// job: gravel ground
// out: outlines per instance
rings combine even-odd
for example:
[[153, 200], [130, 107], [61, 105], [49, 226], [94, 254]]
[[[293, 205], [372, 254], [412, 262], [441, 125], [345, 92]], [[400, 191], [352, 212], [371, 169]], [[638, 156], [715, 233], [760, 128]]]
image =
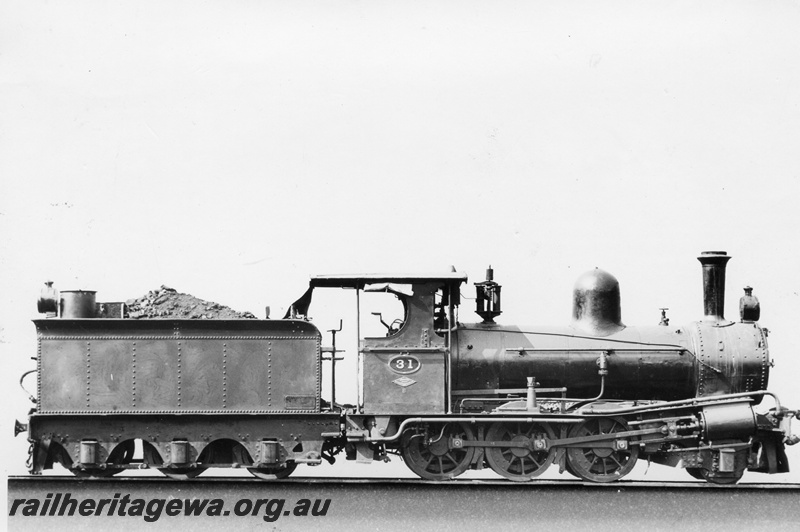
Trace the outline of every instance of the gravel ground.
[[249, 312], [239, 312], [220, 304], [203, 300], [189, 294], [181, 293], [174, 289], [162, 285], [159, 289], [151, 291], [139, 298], [126, 301], [126, 318], [139, 319], [256, 319], [256, 316]]

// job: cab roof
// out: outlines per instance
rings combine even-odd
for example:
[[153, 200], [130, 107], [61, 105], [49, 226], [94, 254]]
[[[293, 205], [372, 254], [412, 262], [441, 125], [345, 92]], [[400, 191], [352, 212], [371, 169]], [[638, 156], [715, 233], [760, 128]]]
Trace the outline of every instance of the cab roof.
[[312, 276], [310, 282], [310, 287], [330, 287], [353, 288], [363, 288], [367, 285], [381, 283], [408, 284], [418, 284], [432, 282], [438, 282], [448, 284], [458, 284], [466, 282], [468, 278], [466, 274], [455, 272], [450, 273], [424, 274], [372, 274], [342, 275], [328, 275]]

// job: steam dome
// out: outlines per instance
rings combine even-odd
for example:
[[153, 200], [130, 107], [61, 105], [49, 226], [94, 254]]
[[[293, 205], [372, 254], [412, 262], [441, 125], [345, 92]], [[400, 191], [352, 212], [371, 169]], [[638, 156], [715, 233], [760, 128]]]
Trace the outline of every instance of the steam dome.
[[582, 332], [594, 336], [608, 336], [625, 328], [621, 321], [620, 295], [619, 284], [616, 278], [608, 272], [596, 268], [578, 277], [574, 288], [573, 305], [573, 326]]

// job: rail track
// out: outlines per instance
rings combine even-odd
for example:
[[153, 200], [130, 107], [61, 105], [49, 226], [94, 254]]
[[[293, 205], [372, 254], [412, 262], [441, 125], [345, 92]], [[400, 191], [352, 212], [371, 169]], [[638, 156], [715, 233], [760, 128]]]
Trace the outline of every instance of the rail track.
[[409, 478], [354, 477], [350, 478], [332, 477], [296, 477], [267, 481], [256, 478], [233, 476], [202, 477], [184, 481], [176, 480], [165, 477], [130, 477], [84, 478], [62, 475], [8, 476], [9, 486], [31, 486], [55, 483], [67, 485], [71, 484], [83, 486], [148, 485], [158, 486], [179, 484], [184, 485], [212, 486], [216, 484], [234, 484], [266, 486], [275, 485], [332, 485], [345, 486], [368, 485], [419, 486], [503, 486], [520, 489], [543, 488], [574, 488], [585, 487], [599, 490], [629, 488], [652, 490], [664, 489], [669, 490], [766, 490], [795, 492], [800, 493], [800, 483], [742, 483], [726, 485], [703, 482], [679, 481], [644, 481], [624, 480], [614, 483], [598, 483], [582, 481], [578, 479], [557, 480], [535, 479], [522, 483], [499, 478], [495, 479], [472, 479], [460, 478], [444, 481], [439, 481]]

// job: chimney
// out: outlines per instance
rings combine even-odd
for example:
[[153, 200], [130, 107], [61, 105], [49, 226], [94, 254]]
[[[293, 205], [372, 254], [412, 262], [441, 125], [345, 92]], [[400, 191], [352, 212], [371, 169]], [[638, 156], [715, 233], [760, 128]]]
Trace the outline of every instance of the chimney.
[[726, 264], [731, 257], [727, 255], [725, 251], [708, 251], [702, 252], [698, 260], [701, 262], [703, 270], [703, 288], [704, 310], [705, 320], [717, 322], [724, 321], [725, 281], [725, 276]]

